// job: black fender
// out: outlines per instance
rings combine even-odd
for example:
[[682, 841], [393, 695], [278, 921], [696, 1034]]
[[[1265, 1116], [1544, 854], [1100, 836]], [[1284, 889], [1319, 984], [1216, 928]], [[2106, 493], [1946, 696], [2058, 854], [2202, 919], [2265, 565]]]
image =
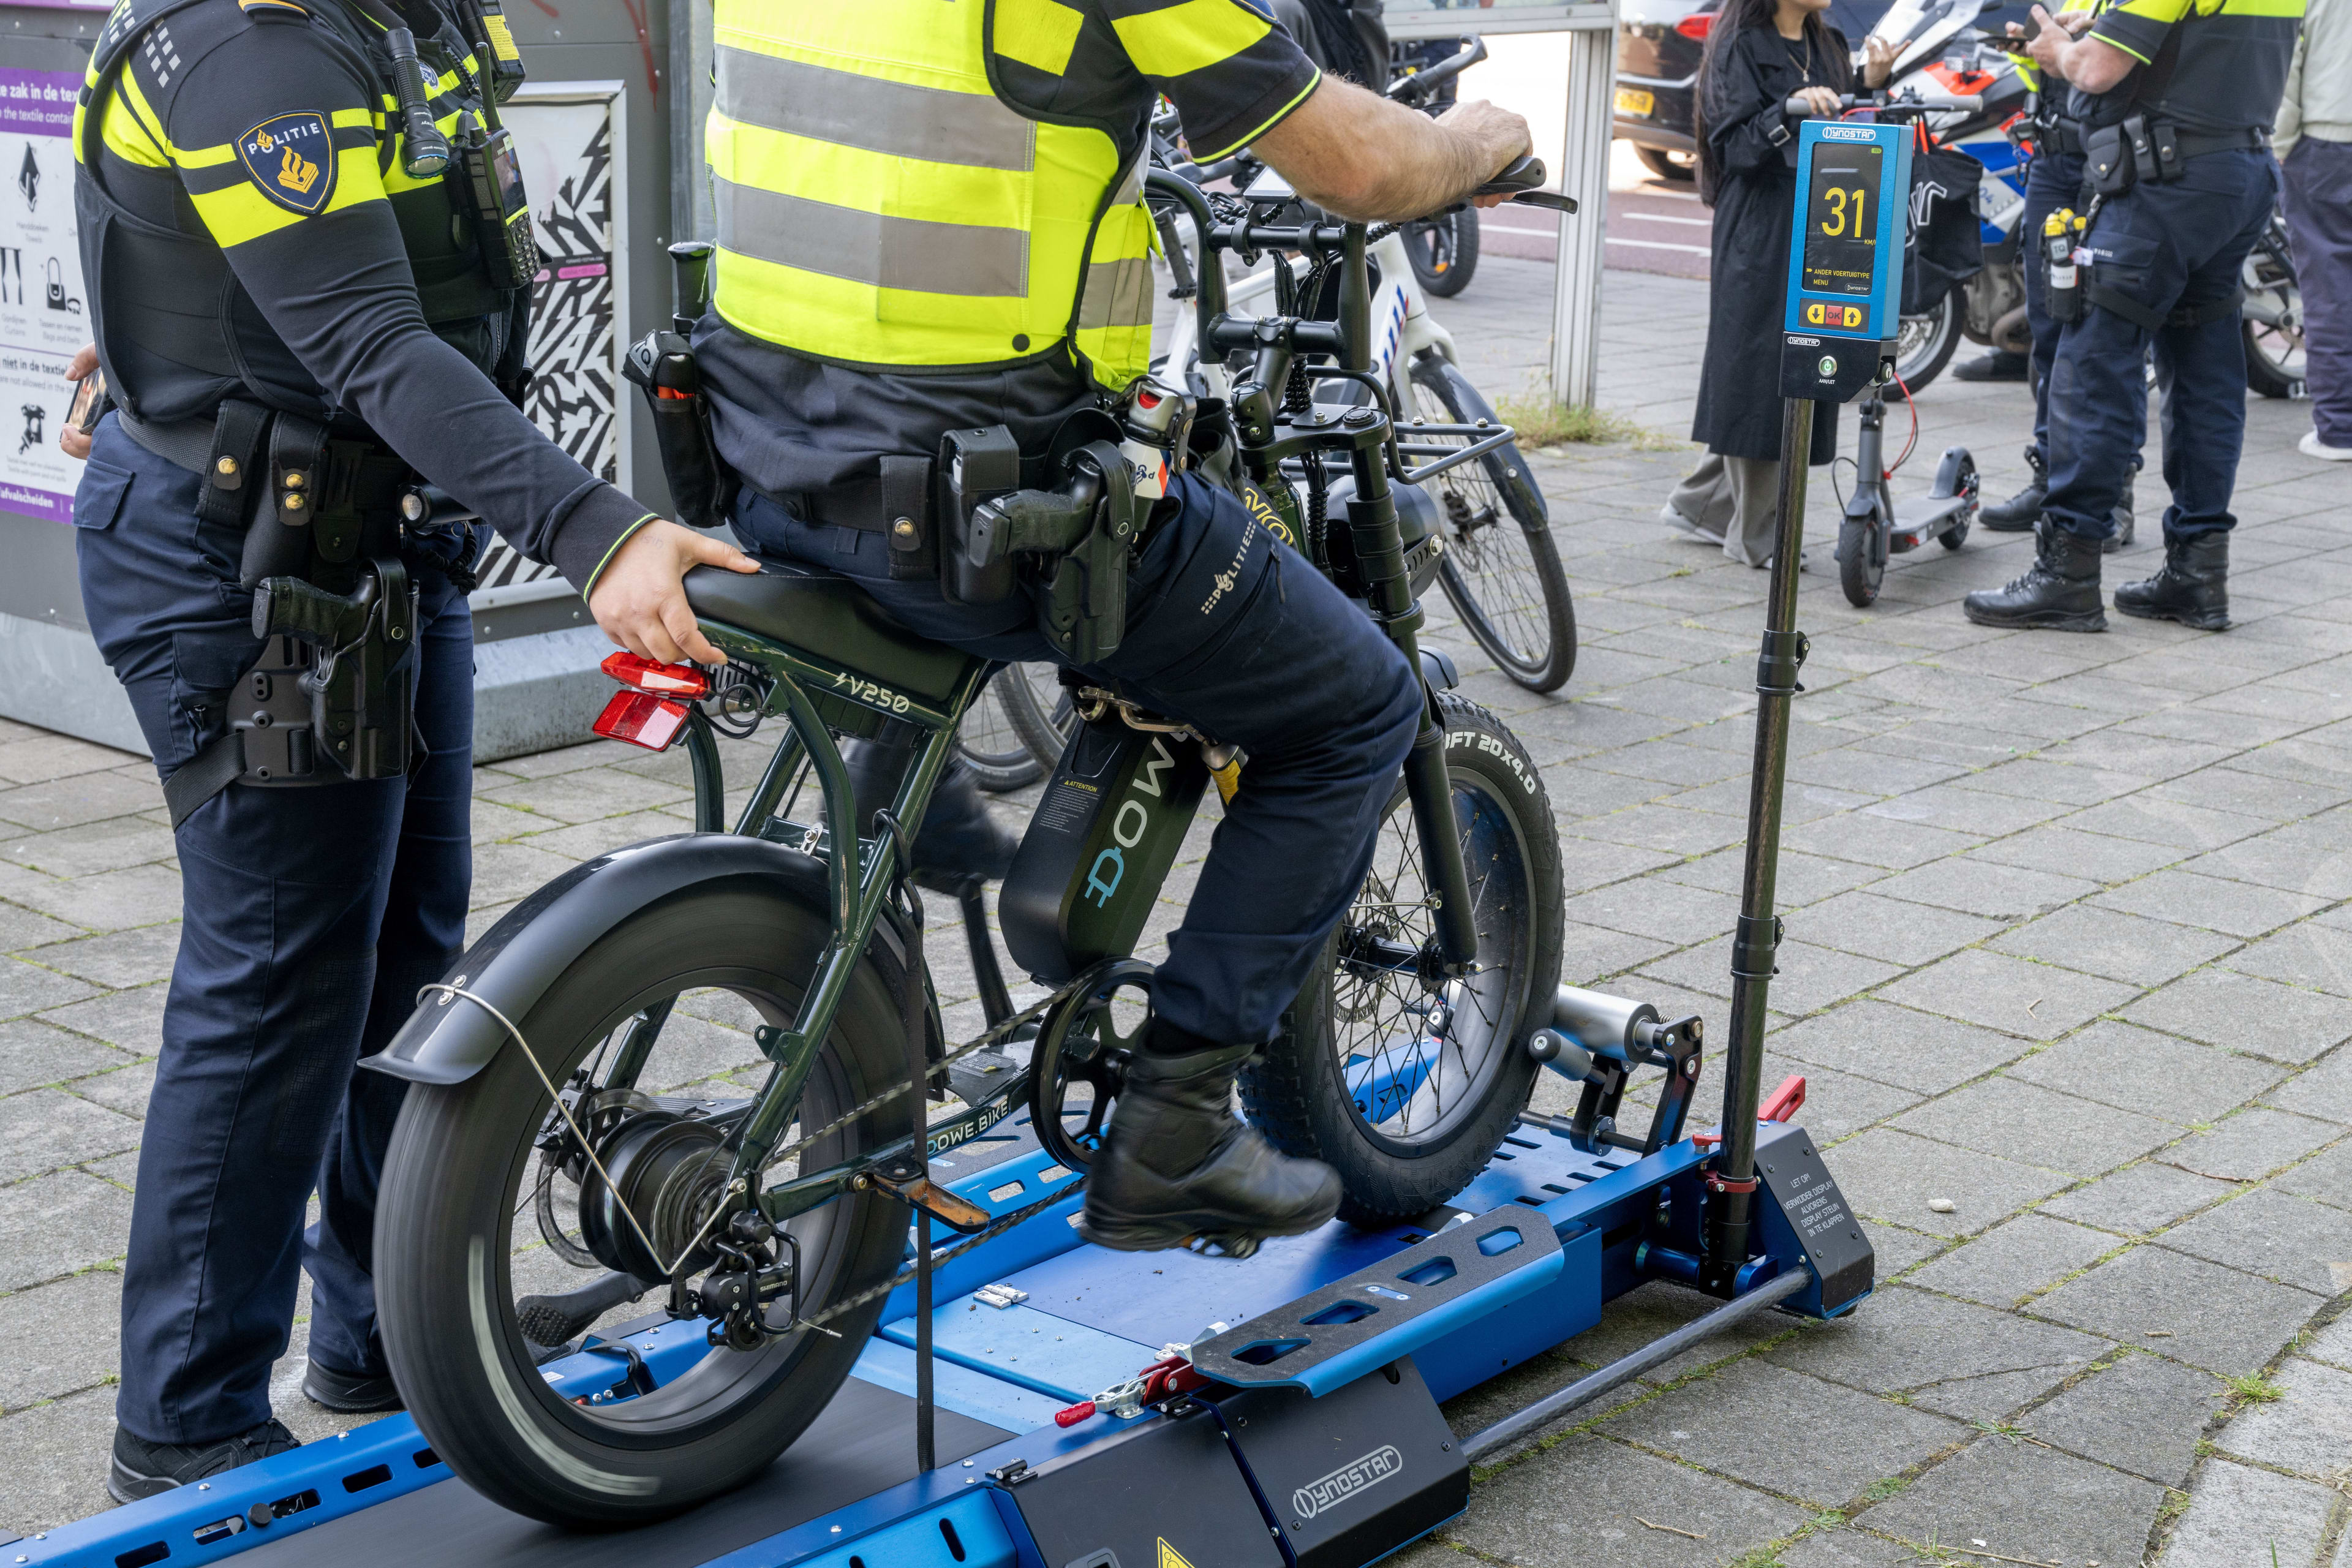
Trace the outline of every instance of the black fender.
[[[722, 833], [689, 833], [632, 844], [580, 865], [529, 896], [473, 944], [442, 979], [479, 997], [519, 1024], [574, 961], [623, 921], [658, 901], [718, 884], [748, 879], [767, 885], [776, 896], [823, 912], [830, 897], [824, 863], [794, 848], [751, 837]], [[428, 992], [387, 1047], [359, 1065], [414, 1082], [443, 1086], [464, 1082], [513, 1039], [494, 1017], [446, 992]], [[903, 963], [910, 946], [893, 910], [876, 924], [877, 938]]]

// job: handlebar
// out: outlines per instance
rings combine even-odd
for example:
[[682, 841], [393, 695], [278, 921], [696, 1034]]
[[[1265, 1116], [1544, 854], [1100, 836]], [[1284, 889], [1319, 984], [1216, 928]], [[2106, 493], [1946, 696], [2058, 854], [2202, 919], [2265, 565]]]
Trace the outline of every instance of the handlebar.
[[[1864, 109], [1885, 118], [1902, 119], [1937, 110], [1973, 110], [1982, 108], [1982, 95], [1926, 94], [1915, 85], [1905, 88], [1900, 94], [1890, 99], [1882, 93], [1840, 95], [1837, 100], [1841, 112]], [[1785, 115], [1797, 118], [1808, 118], [1813, 113], [1803, 94], [1791, 95], [1781, 104]]]
[[1475, 37], [1470, 46], [1434, 66], [1394, 79], [1386, 86], [1386, 96], [1400, 102], [1417, 105], [1423, 102], [1433, 89], [1468, 68], [1487, 58], [1488, 52], [1483, 37]]

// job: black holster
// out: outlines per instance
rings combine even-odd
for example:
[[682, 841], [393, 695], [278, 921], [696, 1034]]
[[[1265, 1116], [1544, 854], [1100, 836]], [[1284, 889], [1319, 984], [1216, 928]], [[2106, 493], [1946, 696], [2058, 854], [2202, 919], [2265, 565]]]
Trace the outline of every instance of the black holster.
[[961, 449], [961, 462], [950, 463], [948, 450], [962, 437], [994, 437], [992, 431], [952, 433], [943, 449], [945, 545], [950, 595], [969, 603], [993, 603], [1010, 595], [1015, 585], [1014, 555], [1034, 556], [1038, 629], [1076, 664], [1091, 666], [1111, 656], [1124, 639], [1129, 564], [1140, 542], [1147, 511], [1135, 494], [1132, 475], [1118, 447], [1108, 441], [1088, 441], [1066, 458], [1063, 489], [1005, 489], [992, 482], [1017, 473], [1017, 451], [1010, 467], [1000, 461], [1002, 443], [990, 439]]
[[691, 345], [682, 333], [656, 331], [633, 344], [625, 361], [624, 373], [643, 395], [653, 424], [657, 449], [678, 521], [692, 528], [709, 530], [725, 523], [732, 509], [740, 481], [717, 453], [707, 400], [700, 386], [698, 368]]

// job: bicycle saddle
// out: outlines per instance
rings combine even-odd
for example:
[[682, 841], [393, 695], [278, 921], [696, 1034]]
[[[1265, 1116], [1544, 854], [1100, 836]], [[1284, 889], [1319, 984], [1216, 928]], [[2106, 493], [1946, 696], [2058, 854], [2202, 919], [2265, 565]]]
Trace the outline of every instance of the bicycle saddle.
[[683, 578], [687, 599], [697, 615], [803, 651], [912, 695], [943, 702], [975, 661], [971, 656], [908, 631], [848, 578], [769, 561], [756, 575], [709, 566], [693, 567]]

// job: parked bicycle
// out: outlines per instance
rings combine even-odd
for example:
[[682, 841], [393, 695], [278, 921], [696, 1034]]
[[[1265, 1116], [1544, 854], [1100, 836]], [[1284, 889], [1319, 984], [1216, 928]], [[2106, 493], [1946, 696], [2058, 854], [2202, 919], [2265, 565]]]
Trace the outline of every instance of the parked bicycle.
[[[724, 668], [609, 661], [632, 687], [614, 729], [657, 749], [683, 742], [694, 763], [698, 833], [629, 847], [580, 867], [523, 901], [471, 948], [373, 1065], [412, 1080], [383, 1182], [376, 1264], [385, 1339], [404, 1397], [438, 1457], [494, 1501], [551, 1521], [616, 1524], [668, 1515], [743, 1481], [796, 1438], [847, 1376], [896, 1285], [929, 1277], [907, 1267], [910, 1210], [926, 1262], [935, 1226], [985, 1237], [1036, 1215], [1070, 1188], [993, 1218], [930, 1183], [927, 1164], [1025, 1110], [1040, 1140], [1070, 1172], [1084, 1172], [1113, 1102], [1152, 969], [1131, 955], [1211, 773], [1246, 781], [1247, 760], [1176, 723], [1082, 690], [1086, 717], [1066, 761], [1123, 803], [1102, 825], [1129, 848], [1116, 897], [1084, 900], [1091, 860], [1077, 854], [1042, 915], [1004, 903], [1007, 945], [1052, 991], [1016, 1014], [996, 986], [987, 1031], [951, 1051], [927, 980], [907, 842], [992, 667], [891, 623], [848, 581], [800, 571], [694, 572], [686, 590]], [[1443, 661], [1417, 655], [1418, 598], [1453, 547], [1437, 509], [1396, 504], [1509, 448], [1507, 426], [1446, 421], [1397, 428], [1378, 360], [1371, 260], [1382, 240], [1360, 225], [1219, 215], [1190, 183], [1155, 172], [1150, 189], [1186, 213], [1203, 255], [1295, 253], [1337, 298], [1336, 319], [1232, 313], [1220, 265], [1202, 268], [1189, 329], [1217, 362], [1244, 352], [1222, 414], [1197, 421], [1179, 459], [1250, 496], [1304, 489], [1306, 558], [1357, 598], [1423, 673], [1429, 716], [1381, 821], [1374, 864], [1278, 1037], [1243, 1082], [1251, 1116], [1279, 1146], [1332, 1163], [1347, 1186], [1343, 1216], [1370, 1221], [1423, 1214], [1475, 1176], [1528, 1098], [1537, 1062], [1519, 1044], [1553, 997], [1564, 921], [1557, 831], [1533, 761], [1497, 718], [1447, 689]], [[639, 1295], [713, 1348], [665, 1385], [625, 1342], [591, 1346], [615, 1358], [613, 1388], [579, 1403], [551, 1392], [538, 1362]], [[1016, 491], [956, 538], [962, 564], [988, 571], [1013, 521], [1125, 505], [1118, 448], [1097, 442], [1067, 458], [1061, 492]], [[921, 746], [891, 805], [861, 823], [836, 738], [914, 731]], [[714, 722], [737, 734], [771, 717], [788, 728], [729, 833]], [[1369, 400], [1346, 408], [1288, 396], [1299, 380], [1361, 385]], [[926, 1126], [923, 1091], [950, 1079], [964, 1107]], [[1042, 812], [1024, 849], [1070, 826]]]

